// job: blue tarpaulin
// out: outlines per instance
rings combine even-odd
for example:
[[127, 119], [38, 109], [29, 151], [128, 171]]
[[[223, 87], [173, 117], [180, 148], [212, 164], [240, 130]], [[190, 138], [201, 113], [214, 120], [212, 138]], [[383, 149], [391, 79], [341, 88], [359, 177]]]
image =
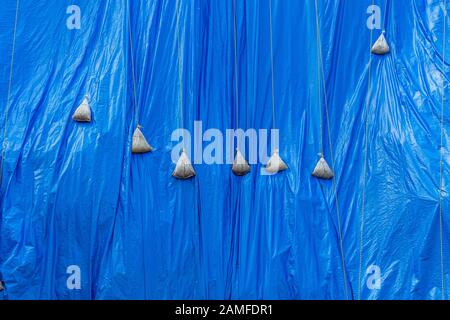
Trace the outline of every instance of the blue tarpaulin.
[[[172, 132], [182, 126], [194, 135], [194, 121], [202, 121], [202, 129], [272, 129], [272, 96], [269, 0], [236, 0], [236, 34], [232, 0], [66, 0], [3, 0], [0, 7], [0, 128], [2, 143], [2, 173], [0, 215], [0, 277], [6, 285], [0, 296], [7, 299], [450, 299], [450, 150], [449, 74], [450, 70], [450, 4], [442, 0], [318, 0], [319, 46], [317, 41], [315, 0], [272, 0], [274, 102], [280, 154], [290, 169], [275, 175], [261, 175], [263, 163], [251, 164], [251, 172], [242, 178], [233, 175], [230, 164], [194, 164], [197, 176], [185, 181], [173, 178]], [[131, 155], [131, 136], [138, 122], [154, 151], [143, 155]], [[323, 142], [324, 156], [335, 172], [335, 180], [323, 181], [311, 176]], [[73, 121], [71, 116], [86, 94], [90, 97], [93, 121], [84, 125]], [[385, 56], [370, 55], [370, 48], [384, 28], [391, 52]], [[75, 265], [80, 286], [68, 286]], [[236, 91], [235, 62], [239, 71]]]

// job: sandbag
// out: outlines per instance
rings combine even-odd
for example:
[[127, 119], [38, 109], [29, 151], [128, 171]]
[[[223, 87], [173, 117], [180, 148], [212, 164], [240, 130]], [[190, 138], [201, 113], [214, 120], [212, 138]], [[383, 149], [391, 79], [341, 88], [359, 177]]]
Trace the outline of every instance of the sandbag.
[[141, 130], [140, 131], [141, 127], [139, 125], [134, 132], [132, 140], [132, 153], [135, 154], [141, 154], [151, 152], [153, 149], [147, 141]]
[[73, 115], [72, 119], [75, 121], [80, 122], [91, 122], [91, 110], [89, 105], [89, 101], [87, 96], [86, 95], [81, 104], [76, 110]]
[[3, 292], [5, 288], [4, 285], [3, 281], [0, 280], [0, 293], [2, 290]]
[[175, 169], [172, 174], [175, 178], [180, 179], [188, 179], [195, 176], [196, 175], [195, 171], [187, 154], [184, 149], [182, 152], [178, 161], [177, 162]]
[[250, 172], [250, 167], [249, 165], [243, 156], [241, 152], [237, 149], [235, 159], [233, 163], [232, 170], [235, 175], [239, 176], [243, 176]]
[[316, 178], [328, 180], [333, 178], [335, 176], [334, 175], [328, 164], [324, 158], [323, 155], [320, 155], [320, 158], [312, 174], [312, 176], [316, 177]]
[[375, 54], [382, 55], [383, 55], [389, 52], [390, 50], [390, 49], [385, 37], [385, 32], [384, 30], [373, 46], [371, 52]]
[[265, 168], [267, 172], [274, 174], [279, 173], [277, 172], [283, 171], [288, 169], [288, 167], [284, 161], [280, 158], [278, 149], [275, 149], [271, 157], [267, 163], [266, 168]]

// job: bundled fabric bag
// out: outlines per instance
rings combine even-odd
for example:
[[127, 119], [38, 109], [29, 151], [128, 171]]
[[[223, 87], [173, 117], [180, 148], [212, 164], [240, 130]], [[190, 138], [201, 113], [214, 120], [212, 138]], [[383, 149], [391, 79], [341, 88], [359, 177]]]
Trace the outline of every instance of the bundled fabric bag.
[[312, 176], [316, 177], [316, 178], [328, 180], [333, 179], [334, 175], [328, 164], [324, 158], [323, 154], [319, 154], [320, 158], [312, 174]]
[[373, 46], [371, 52], [375, 54], [382, 55], [387, 54], [390, 50], [390, 48], [386, 40], [385, 36], [385, 32], [384, 30]]
[[143, 134], [141, 130], [140, 130], [142, 127], [138, 125], [134, 132], [132, 140], [132, 153], [135, 154], [141, 154], [151, 152], [153, 149], [147, 141]]
[[236, 149], [236, 154], [235, 159], [233, 163], [232, 170], [235, 175], [239, 176], [243, 176], [250, 172], [250, 167], [249, 165], [243, 156], [239, 149]]
[[195, 171], [187, 154], [184, 149], [183, 149], [179, 159], [177, 162], [175, 169], [172, 174], [175, 178], [184, 180], [195, 176], [196, 175]]
[[266, 166], [266, 171], [270, 173], [275, 174], [281, 171], [287, 170], [289, 168], [288, 167], [284, 161], [280, 158], [278, 149], [275, 149], [273, 153]]
[[91, 110], [89, 104], [88, 96], [85, 96], [84, 100], [83, 101], [79, 107], [78, 107], [73, 115], [72, 119], [75, 121], [80, 122], [91, 122]]

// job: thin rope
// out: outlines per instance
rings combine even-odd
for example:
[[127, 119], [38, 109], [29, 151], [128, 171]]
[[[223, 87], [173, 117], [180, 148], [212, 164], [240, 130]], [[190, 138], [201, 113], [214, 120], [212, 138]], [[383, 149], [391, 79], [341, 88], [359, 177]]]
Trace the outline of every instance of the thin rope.
[[135, 70], [134, 58], [133, 41], [132, 31], [131, 24], [131, 8], [130, 3], [129, 1], [129, 6], [128, 25], [130, 41], [130, 48], [131, 52], [130, 54], [131, 58], [132, 70], [133, 89], [133, 93], [135, 108], [135, 117], [137, 125], [139, 126], [139, 109], [137, 96]]
[[[318, 4], [317, 0], [315, 0], [316, 25], [317, 43], [319, 57], [318, 68], [318, 77], [320, 83], [320, 68], [322, 71], [322, 80], [323, 88], [325, 99], [326, 115], [327, 123], [328, 139], [330, 147], [330, 151], [332, 168], [333, 172], [335, 172], [334, 158], [333, 150], [333, 146], [331, 137], [329, 116], [328, 107], [326, 87], [325, 78], [325, 74], [323, 64], [323, 55], [321, 45], [321, 40], [319, 24], [318, 8]], [[332, 181], [334, 194], [336, 203], [336, 209], [338, 224], [338, 229], [340, 245], [341, 259], [343, 271], [345, 293], [347, 301], [349, 299], [348, 294], [347, 278], [345, 258], [343, 242], [342, 230], [341, 225], [341, 217], [340, 213], [338, 196], [337, 192], [336, 177], [336, 173]], [[320, 113], [322, 113], [322, 106], [320, 102]], [[319, 94], [321, 94], [320, 88], [320, 84], [318, 84], [319, 88]], [[321, 117], [321, 129], [322, 127], [322, 115]], [[323, 155], [323, 149], [322, 152]]]
[[441, 117], [440, 148], [440, 206], [439, 204], [440, 210], [440, 258], [441, 272], [442, 300], [445, 300], [445, 277], [444, 268], [443, 245], [443, 150], [444, 128], [444, 121], [445, 99], [445, 64], [446, 42], [446, 8], [447, 0], [444, 0], [444, 15], [443, 38], [443, 42], [442, 65], [443, 78], [442, 85], [442, 100], [441, 113]]
[[[183, 81], [182, 60], [182, 56], [181, 45], [179, 25], [181, 0], [177, 1], [177, 24], [176, 31], [177, 39], [178, 55], [179, 87], [179, 106], [181, 123], [181, 127], [184, 128], [184, 124], [183, 103]], [[183, 142], [184, 140], [184, 133], [183, 135]]]
[[[368, 119], [369, 97], [371, 90], [371, 75], [372, 57], [372, 53], [371, 51], [373, 43], [373, 30], [372, 28], [370, 33], [369, 54], [368, 79], [368, 88], [366, 96], [366, 116], [365, 120], [364, 147], [364, 156], [363, 177], [362, 200], [361, 224], [360, 227], [360, 242], [359, 246], [360, 252], [359, 264], [358, 283], [358, 300], [361, 300], [361, 283], [362, 275], [363, 245], [363, 236], [365, 217], [365, 199], [366, 183], [368, 143]], [[372, 0], [372, 7], [374, 4], [374, 0]]]
[[6, 132], [6, 128], [8, 119], [9, 107], [11, 100], [11, 92], [13, 76], [13, 69], [15, 53], [16, 36], [17, 32], [17, 27], [19, 11], [19, 0], [16, 0], [16, 9], [14, 26], [13, 37], [12, 51], [10, 65], [10, 69], [8, 86], [8, 90], [7, 101], [5, 109], [4, 126], [3, 131], [2, 150], [1, 154], [0, 171], [0, 187], [2, 186], [3, 176], [3, 166], [5, 155]]
[[239, 126], [239, 89], [238, 76], [239, 72], [238, 71], [237, 50], [237, 35], [236, 14], [236, 0], [233, 0], [233, 6], [234, 26], [234, 54], [235, 74], [235, 92], [236, 98], [235, 96], [236, 102], [236, 128], [240, 127]]
[[323, 118], [322, 111], [323, 113], [322, 101], [321, 82], [321, 78], [320, 73], [321, 75], [320, 67], [321, 63], [320, 54], [321, 49], [320, 48], [321, 44], [320, 37], [320, 32], [318, 14], [318, 4], [316, 0], [315, 0], [316, 30], [316, 37], [317, 63], [317, 78], [318, 86], [317, 84], [319, 111], [320, 109], [319, 116], [319, 123], [320, 127], [319, 138], [320, 143], [319, 150], [320, 148], [320, 153], [323, 157], [324, 152], [323, 141]]
[[272, 84], [271, 82], [272, 88], [272, 119], [273, 123], [272, 124], [272, 128], [274, 129], [276, 128], [275, 111], [275, 99], [274, 78], [274, 68], [273, 47], [273, 34], [272, 13], [272, 0], [269, 0], [270, 30], [270, 51], [271, 57], [270, 55], [271, 61], [271, 76]]
[[387, 26], [387, 20], [388, 22], [387, 18], [389, 11], [389, 2], [390, 4], [389, 0], [386, 0], [385, 10], [383, 18], [383, 23], [382, 21], [383, 29], [381, 30], [386, 30]]

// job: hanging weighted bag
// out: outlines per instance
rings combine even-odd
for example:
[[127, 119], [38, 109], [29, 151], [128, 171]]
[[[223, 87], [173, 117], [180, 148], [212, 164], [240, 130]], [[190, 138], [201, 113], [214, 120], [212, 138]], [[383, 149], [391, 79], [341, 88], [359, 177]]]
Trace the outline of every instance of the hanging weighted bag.
[[378, 55], [382, 55], [387, 54], [390, 50], [389, 46], [385, 37], [385, 32], [384, 30], [373, 46], [371, 50], [371, 52]]
[[250, 167], [240, 151], [236, 148], [236, 154], [235, 159], [233, 163], [232, 170], [235, 175], [239, 176], [243, 176], [250, 172]]
[[281, 171], [287, 170], [289, 168], [288, 167], [284, 161], [280, 158], [278, 149], [275, 149], [273, 153], [266, 166], [266, 171], [270, 173], [275, 174]]
[[72, 119], [75, 121], [80, 122], [91, 122], [91, 112], [89, 104], [88, 96], [85, 96], [82, 103], [81, 104], [76, 110], [73, 115]]
[[151, 152], [153, 149], [147, 141], [141, 130], [140, 130], [142, 127], [138, 125], [134, 132], [132, 140], [132, 153], [135, 154], [141, 154]]
[[178, 160], [175, 169], [172, 174], [175, 178], [184, 180], [195, 176], [196, 175], [195, 171], [187, 154], [184, 149], [183, 149], [179, 159]]
[[322, 154], [319, 154], [320, 158], [312, 174], [312, 176], [316, 177], [316, 178], [328, 180], [333, 179], [334, 175], [328, 164], [324, 158]]

